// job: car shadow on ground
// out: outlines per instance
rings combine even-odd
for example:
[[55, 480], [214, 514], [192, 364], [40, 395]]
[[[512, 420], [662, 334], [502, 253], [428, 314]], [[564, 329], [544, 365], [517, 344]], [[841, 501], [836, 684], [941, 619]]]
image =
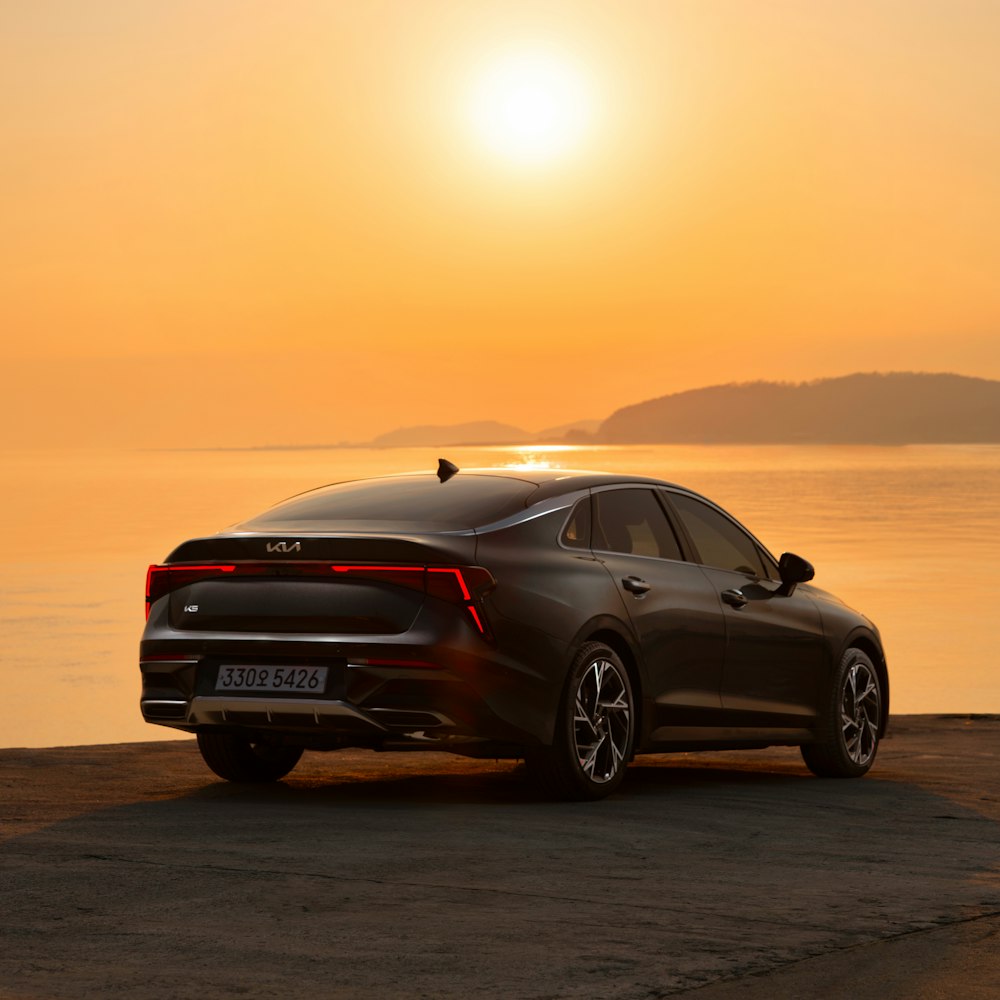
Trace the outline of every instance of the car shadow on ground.
[[[315, 765], [307, 771], [296, 771], [280, 782], [265, 784], [235, 784], [208, 775], [208, 783], [187, 793], [187, 798], [206, 801], [315, 802], [354, 804], [418, 803], [422, 805], [489, 804], [556, 805], [536, 786], [522, 762], [488, 762], [459, 761], [446, 771], [413, 769], [404, 774], [391, 774], [391, 767], [382, 768], [376, 773], [359, 773], [357, 769], [338, 770], [336, 765]], [[630, 766], [624, 784], [607, 802], [668, 796], [684, 789], [705, 789], [717, 786], [775, 786], [815, 780], [802, 765], [792, 761], [780, 768], [755, 766], [753, 761], [721, 764], [681, 761], [676, 758], [661, 757], [650, 763], [651, 758], [641, 758]]]
[[597, 804], [546, 802], [532, 790], [518, 764], [382, 755], [315, 756], [281, 784], [243, 787], [211, 779], [192, 748], [135, 758], [132, 768], [173, 766], [174, 792], [140, 802], [107, 771], [108, 802], [6, 841], [5, 900], [10, 920], [0, 956], [0, 981], [24, 995], [230, 996], [241, 993], [268, 998], [309, 991], [323, 997], [651, 997], [746, 975], [1000, 909], [1000, 824], [904, 780], [825, 781], [811, 777], [792, 755], [648, 757], [635, 762], [620, 793]]

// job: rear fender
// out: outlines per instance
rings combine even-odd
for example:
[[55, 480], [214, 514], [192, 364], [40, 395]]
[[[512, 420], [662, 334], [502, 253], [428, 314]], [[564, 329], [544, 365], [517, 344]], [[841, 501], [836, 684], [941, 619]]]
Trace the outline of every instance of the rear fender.
[[638, 718], [636, 728], [636, 748], [646, 744], [645, 720], [653, 717], [645, 702], [648, 686], [644, 662], [638, 642], [630, 627], [616, 617], [602, 614], [591, 619], [578, 631], [570, 645], [570, 656], [566, 666], [567, 673], [579, 649], [587, 642], [602, 642], [616, 652], [628, 671], [633, 690]]

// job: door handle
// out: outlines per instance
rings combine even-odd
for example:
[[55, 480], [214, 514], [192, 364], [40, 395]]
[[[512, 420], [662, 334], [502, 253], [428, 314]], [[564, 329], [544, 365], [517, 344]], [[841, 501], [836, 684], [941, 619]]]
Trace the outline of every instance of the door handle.
[[731, 589], [722, 592], [721, 597], [724, 602], [737, 609], [744, 607], [749, 601], [739, 589]]
[[622, 579], [622, 584], [625, 589], [636, 595], [642, 595], [648, 592], [652, 586], [649, 583], [635, 576], [629, 576]]

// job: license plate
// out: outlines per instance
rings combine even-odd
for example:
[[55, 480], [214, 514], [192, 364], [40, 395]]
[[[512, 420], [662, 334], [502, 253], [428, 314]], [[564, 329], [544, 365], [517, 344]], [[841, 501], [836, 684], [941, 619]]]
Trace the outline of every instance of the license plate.
[[326, 686], [328, 667], [313, 667], [224, 665], [219, 668], [216, 686], [216, 690], [310, 693], [315, 694], [323, 692]]

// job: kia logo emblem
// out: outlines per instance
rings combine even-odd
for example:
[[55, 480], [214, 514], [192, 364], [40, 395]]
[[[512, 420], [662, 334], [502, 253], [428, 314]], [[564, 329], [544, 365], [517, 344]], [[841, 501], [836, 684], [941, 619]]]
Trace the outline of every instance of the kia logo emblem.
[[266, 552], [271, 553], [277, 552], [284, 553], [289, 553], [301, 551], [301, 543], [297, 541], [293, 543], [282, 541], [266, 544]]

